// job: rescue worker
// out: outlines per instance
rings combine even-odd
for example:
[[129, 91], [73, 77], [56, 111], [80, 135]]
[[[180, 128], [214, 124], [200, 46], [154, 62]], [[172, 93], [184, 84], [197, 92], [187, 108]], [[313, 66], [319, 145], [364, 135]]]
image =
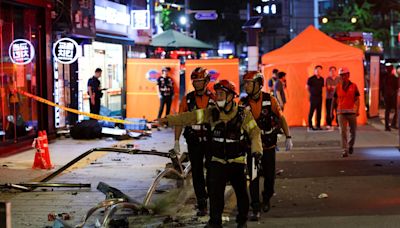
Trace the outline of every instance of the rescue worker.
[[[286, 141], [285, 142], [287, 151], [291, 150], [293, 146], [288, 126], [285, 118], [281, 110], [277, 99], [268, 93], [261, 91], [264, 83], [264, 77], [260, 72], [254, 71], [249, 71], [243, 76], [245, 90], [248, 96], [241, 98], [240, 105], [251, 111], [253, 116], [261, 130], [261, 134], [263, 150], [263, 155], [261, 159], [261, 168], [258, 173], [264, 177], [263, 206], [262, 208], [264, 212], [270, 211], [270, 200], [274, 193], [275, 175], [276, 152], [275, 148], [277, 144], [277, 135], [282, 129], [286, 137]], [[259, 174], [255, 179], [250, 182], [250, 191], [252, 212], [250, 220], [254, 221], [258, 221], [260, 217], [261, 205], [259, 197]], [[248, 164], [253, 164], [249, 161], [248, 159]], [[252, 170], [250, 166], [248, 170]]]
[[[197, 124], [185, 127], [184, 133], [183, 134], [186, 140], [188, 149], [189, 158], [192, 169], [192, 179], [194, 190], [197, 200], [197, 216], [205, 216], [207, 213], [207, 202], [206, 181], [204, 177], [204, 159], [206, 160], [205, 164], [207, 165], [209, 161], [209, 157], [207, 153], [211, 129], [209, 124]], [[192, 72], [191, 77], [192, 84], [195, 90], [189, 93], [183, 98], [179, 108], [179, 113], [190, 112], [195, 110], [207, 108], [210, 105], [214, 105], [214, 96], [211, 91], [206, 88], [210, 80], [210, 76], [205, 68], [199, 67]], [[179, 139], [183, 129], [182, 126], [175, 126], [175, 143], [174, 150], [178, 155], [180, 152]]]
[[260, 130], [250, 112], [237, 105], [233, 98], [237, 95], [235, 91], [235, 86], [227, 80], [221, 80], [213, 86], [216, 92], [216, 107], [210, 107], [206, 109], [200, 109], [190, 112], [184, 113], [174, 116], [169, 116], [159, 120], [160, 124], [179, 125], [188, 125], [206, 123], [211, 124], [211, 136], [210, 151], [211, 160], [208, 166], [208, 190], [210, 201], [210, 218], [206, 227], [222, 227], [222, 214], [224, 207], [224, 194], [226, 185], [228, 181], [231, 183], [236, 195], [238, 211], [236, 221], [239, 227], [246, 227], [249, 207], [249, 201], [247, 191], [245, 172], [245, 151], [239, 147], [244, 137], [244, 133], [246, 132], [251, 142], [251, 153], [258, 162], [262, 155], [262, 147]]

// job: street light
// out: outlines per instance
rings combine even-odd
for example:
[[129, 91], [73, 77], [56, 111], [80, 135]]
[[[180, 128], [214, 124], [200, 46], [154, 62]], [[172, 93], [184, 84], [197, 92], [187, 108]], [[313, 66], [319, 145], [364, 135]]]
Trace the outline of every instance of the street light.
[[187, 18], [185, 16], [181, 16], [179, 20], [181, 25], [186, 25], [187, 22]]
[[324, 24], [328, 23], [328, 21], [329, 21], [327, 17], [323, 17], [322, 20], [323, 25]]
[[351, 23], [355, 24], [357, 22], [357, 18], [356, 17], [352, 17], [351, 19]]

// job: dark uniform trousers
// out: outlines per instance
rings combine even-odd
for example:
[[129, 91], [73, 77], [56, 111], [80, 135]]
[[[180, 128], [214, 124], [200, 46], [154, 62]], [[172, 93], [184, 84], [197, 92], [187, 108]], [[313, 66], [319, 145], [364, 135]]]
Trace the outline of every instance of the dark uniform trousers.
[[164, 110], [164, 106], [166, 106], [166, 114], [165, 116], [169, 115], [172, 102], [172, 96], [161, 96], [160, 101], [160, 105], [159, 109], [158, 118], [161, 118], [162, 114]]
[[95, 114], [99, 114], [100, 112], [100, 105], [101, 101], [99, 97], [96, 96], [95, 99], [95, 104], [93, 105], [90, 100], [89, 98], [90, 106], [90, 113]]
[[[202, 209], [207, 206], [206, 201], [208, 197], [206, 189], [206, 180], [204, 176], [204, 168], [205, 166], [207, 171], [210, 158], [207, 154], [208, 148], [207, 149], [208, 142], [201, 142], [197, 143], [188, 143], [188, 150], [189, 158], [192, 168], [192, 180], [194, 189], [198, 204], [199, 209]], [[205, 164], [203, 163], [205, 158]]]
[[245, 164], [233, 163], [222, 164], [221, 162], [211, 161], [209, 167], [209, 186], [208, 188], [210, 200], [210, 216], [209, 225], [213, 225], [220, 226], [222, 223], [222, 215], [224, 207], [224, 194], [226, 185], [229, 180], [234, 190], [237, 200], [238, 214], [236, 218], [236, 222], [240, 224], [246, 222], [249, 209], [249, 198], [248, 198], [246, 181], [245, 172]]
[[262, 194], [264, 202], [269, 201], [272, 196], [273, 196], [274, 192], [275, 179], [276, 175], [275, 170], [275, 164], [276, 154], [275, 147], [267, 149], [263, 149], [263, 155], [261, 159], [261, 163], [262, 169], [260, 174], [260, 171], [258, 175], [252, 182], [251, 180], [249, 188], [251, 199], [251, 206], [254, 211], [260, 211], [260, 200], [259, 183], [260, 175], [264, 176], [264, 190]]

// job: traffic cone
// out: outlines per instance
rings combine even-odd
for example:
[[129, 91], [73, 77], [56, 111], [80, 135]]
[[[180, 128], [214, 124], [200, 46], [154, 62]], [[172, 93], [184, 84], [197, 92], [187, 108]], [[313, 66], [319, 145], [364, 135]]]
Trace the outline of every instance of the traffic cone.
[[51, 162], [49, 151], [48, 145], [48, 141], [47, 134], [45, 130], [42, 131], [43, 140], [43, 144], [42, 146], [45, 152], [44, 155], [44, 159], [46, 163], [46, 169], [50, 169], [54, 168], [54, 167]]
[[47, 135], [45, 131], [39, 131], [38, 133], [38, 137], [34, 139], [33, 146], [36, 150], [34, 161], [34, 163], [32, 167], [34, 169], [50, 169], [54, 167], [51, 164], [48, 148]]
[[44, 168], [43, 163], [44, 165], [44, 151], [42, 145], [42, 133], [40, 130], [38, 133], [38, 137], [34, 139], [32, 146], [33, 147], [36, 149], [35, 157], [34, 158], [34, 162], [32, 168], [35, 169], [42, 169]]

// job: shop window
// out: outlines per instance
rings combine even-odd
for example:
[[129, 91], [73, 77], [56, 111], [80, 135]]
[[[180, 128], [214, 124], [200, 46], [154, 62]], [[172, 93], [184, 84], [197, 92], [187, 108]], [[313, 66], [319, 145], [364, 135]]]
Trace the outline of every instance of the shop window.
[[[37, 103], [30, 99], [15, 92], [15, 90], [20, 90], [35, 94], [38, 89], [37, 77], [38, 73], [36, 61], [39, 52], [37, 48], [39, 43], [38, 26], [38, 9], [2, 3], [0, 0], [0, 99], [0, 145], [9, 142], [15, 142], [35, 136], [38, 125]], [[14, 43], [11, 49], [11, 58], [9, 55], [10, 45], [17, 39], [23, 39], [24, 41], [20, 43]], [[27, 63], [19, 65], [14, 62], [20, 63]]]

